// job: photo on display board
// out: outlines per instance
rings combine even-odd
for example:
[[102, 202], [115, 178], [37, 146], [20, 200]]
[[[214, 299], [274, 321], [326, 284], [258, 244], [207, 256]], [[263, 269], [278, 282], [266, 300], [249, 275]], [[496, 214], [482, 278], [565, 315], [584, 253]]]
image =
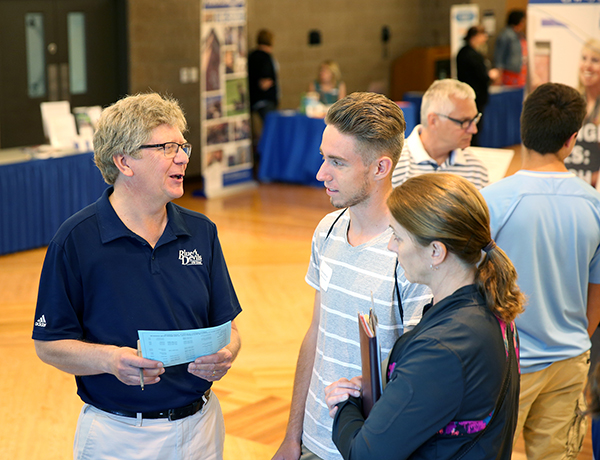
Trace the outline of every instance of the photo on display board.
[[232, 45], [232, 44], [236, 43], [237, 35], [237, 26], [227, 26], [225, 27], [224, 38], [224, 44], [227, 45]]
[[238, 146], [238, 155], [240, 160], [240, 164], [246, 164], [251, 162], [252, 155], [251, 146], [249, 145]]
[[249, 145], [244, 145], [242, 146], [238, 146], [234, 152], [230, 153], [227, 157], [227, 166], [232, 167], [248, 163], [250, 162], [251, 154], [251, 150]]
[[222, 118], [223, 114], [222, 105], [222, 95], [217, 95], [215, 96], [209, 96], [205, 98], [206, 116], [207, 120]]
[[237, 40], [238, 52], [239, 56], [243, 58], [247, 57], [247, 44], [245, 31], [245, 27], [243, 26], [238, 26], [237, 29], [238, 38]]
[[241, 140], [250, 139], [250, 121], [247, 117], [246, 119], [239, 119], [234, 121], [234, 138], [236, 141]]
[[224, 143], [229, 142], [229, 137], [228, 133], [229, 129], [229, 123], [221, 123], [209, 126], [207, 128], [206, 144], [209, 145], [221, 144]]
[[225, 73], [227, 74], [231, 74], [235, 72], [235, 52], [232, 50], [229, 50], [225, 51], [224, 59], [225, 65]]
[[214, 28], [211, 28], [204, 41], [204, 44], [202, 56], [202, 72], [205, 77], [205, 91], [212, 91], [219, 90], [221, 86], [220, 81], [221, 46], [220, 41]]
[[235, 79], [229, 80], [226, 83], [226, 112], [227, 116], [239, 115], [248, 112], [248, 99], [247, 82], [246, 78], [239, 78]]
[[214, 164], [222, 163], [223, 159], [223, 149], [216, 149], [218, 150], [214, 150], [207, 152], [207, 159], [206, 166], [208, 167]]

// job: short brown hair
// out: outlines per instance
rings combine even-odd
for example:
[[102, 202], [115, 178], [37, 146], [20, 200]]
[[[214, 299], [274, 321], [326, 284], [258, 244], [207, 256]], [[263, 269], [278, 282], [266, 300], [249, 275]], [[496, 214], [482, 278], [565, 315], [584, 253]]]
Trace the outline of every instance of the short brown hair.
[[392, 160], [394, 168], [398, 160], [403, 148], [406, 125], [402, 111], [398, 105], [383, 95], [369, 92], [355, 92], [334, 103], [329, 110], [325, 118], [325, 123], [334, 127], [341, 133], [355, 137], [364, 165], [369, 164], [381, 155], [389, 156]]
[[517, 274], [512, 262], [500, 248], [496, 247], [486, 252], [482, 261], [482, 250], [491, 242], [489, 213], [486, 202], [475, 186], [461, 176], [447, 173], [431, 173], [413, 177], [394, 189], [387, 200], [388, 207], [393, 217], [411, 236], [419, 245], [426, 246], [437, 240], [445, 245], [448, 252], [453, 254], [465, 264], [476, 269], [475, 283], [486, 300], [487, 307], [496, 315], [505, 321], [510, 322], [521, 312], [525, 298], [516, 284]]
[[261, 45], [272, 46], [273, 44], [273, 40], [274, 36], [272, 32], [270, 30], [266, 29], [260, 29], [257, 35], [257, 45]]

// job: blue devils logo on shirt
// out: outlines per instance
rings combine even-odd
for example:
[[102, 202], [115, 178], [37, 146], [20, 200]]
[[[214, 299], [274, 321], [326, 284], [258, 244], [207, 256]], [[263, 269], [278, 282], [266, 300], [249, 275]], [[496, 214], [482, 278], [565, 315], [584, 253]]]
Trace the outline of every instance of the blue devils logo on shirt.
[[183, 265], [202, 265], [202, 256], [197, 253], [197, 249], [192, 252], [184, 250], [179, 250], [179, 260], [181, 260]]

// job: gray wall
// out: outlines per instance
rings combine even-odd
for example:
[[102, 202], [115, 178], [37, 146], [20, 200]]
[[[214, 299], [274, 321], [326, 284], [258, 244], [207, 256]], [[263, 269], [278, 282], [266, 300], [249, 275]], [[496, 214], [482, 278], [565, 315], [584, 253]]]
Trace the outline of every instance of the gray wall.
[[[271, 29], [275, 34], [274, 55], [279, 62], [282, 94], [281, 108], [298, 108], [301, 94], [316, 76], [318, 65], [322, 60], [331, 59], [338, 61], [349, 92], [366, 90], [371, 86], [387, 92], [389, 84], [391, 63], [404, 52], [416, 46], [449, 45], [449, 10], [454, 1], [445, 0], [248, 0], [247, 7], [249, 49], [254, 48], [257, 31], [262, 28]], [[180, 67], [199, 67], [200, 0], [128, 0], [129, 25], [130, 93], [152, 90], [171, 94], [182, 102], [190, 127], [188, 138], [194, 145], [199, 146], [200, 136], [200, 102], [199, 83], [180, 83], [179, 78]], [[479, 2], [482, 10], [495, 9], [499, 28], [504, 24], [505, 0], [484, 0]], [[200, 173], [200, 153], [196, 149], [187, 172], [192, 176]], [[317, 46], [308, 46], [308, 33], [314, 29], [321, 31], [322, 44]], [[387, 46], [387, 57], [381, 40], [382, 26], [389, 26], [391, 38]]]
[[199, 67], [200, 57], [200, 0], [129, 0], [128, 5], [129, 61], [129, 93], [134, 94], [140, 92], [155, 91], [165, 94], [169, 94], [179, 100], [185, 112], [189, 127], [186, 137], [195, 147], [188, 169], [188, 177], [201, 174], [200, 151], [200, 96], [198, 83], [181, 83], [179, 77], [180, 68]]

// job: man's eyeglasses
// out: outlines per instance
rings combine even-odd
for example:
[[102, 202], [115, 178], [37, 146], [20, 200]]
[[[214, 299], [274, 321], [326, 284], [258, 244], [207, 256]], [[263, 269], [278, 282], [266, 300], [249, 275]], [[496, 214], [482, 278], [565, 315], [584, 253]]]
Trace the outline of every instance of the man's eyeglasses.
[[460, 126], [461, 129], [466, 130], [470, 128], [472, 124], [477, 125], [480, 120], [482, 116], [482, 113], [478, 113], [473, 119], [465, 120], [459, 120], [451, 117], [444, 114], [436, 113], [439, 116], [446, 118]]
[[174, 158], [177, 154], [180, 147], [189, 159], [191, 154], [192, 146], [190, 143], [185, 143], [181, 144], [174, 142], [167, 142], [160, 144], [150, 144], [142, 145], [137, 149], [158, 148], [163, 149], [164, 156], [167, 158]]

